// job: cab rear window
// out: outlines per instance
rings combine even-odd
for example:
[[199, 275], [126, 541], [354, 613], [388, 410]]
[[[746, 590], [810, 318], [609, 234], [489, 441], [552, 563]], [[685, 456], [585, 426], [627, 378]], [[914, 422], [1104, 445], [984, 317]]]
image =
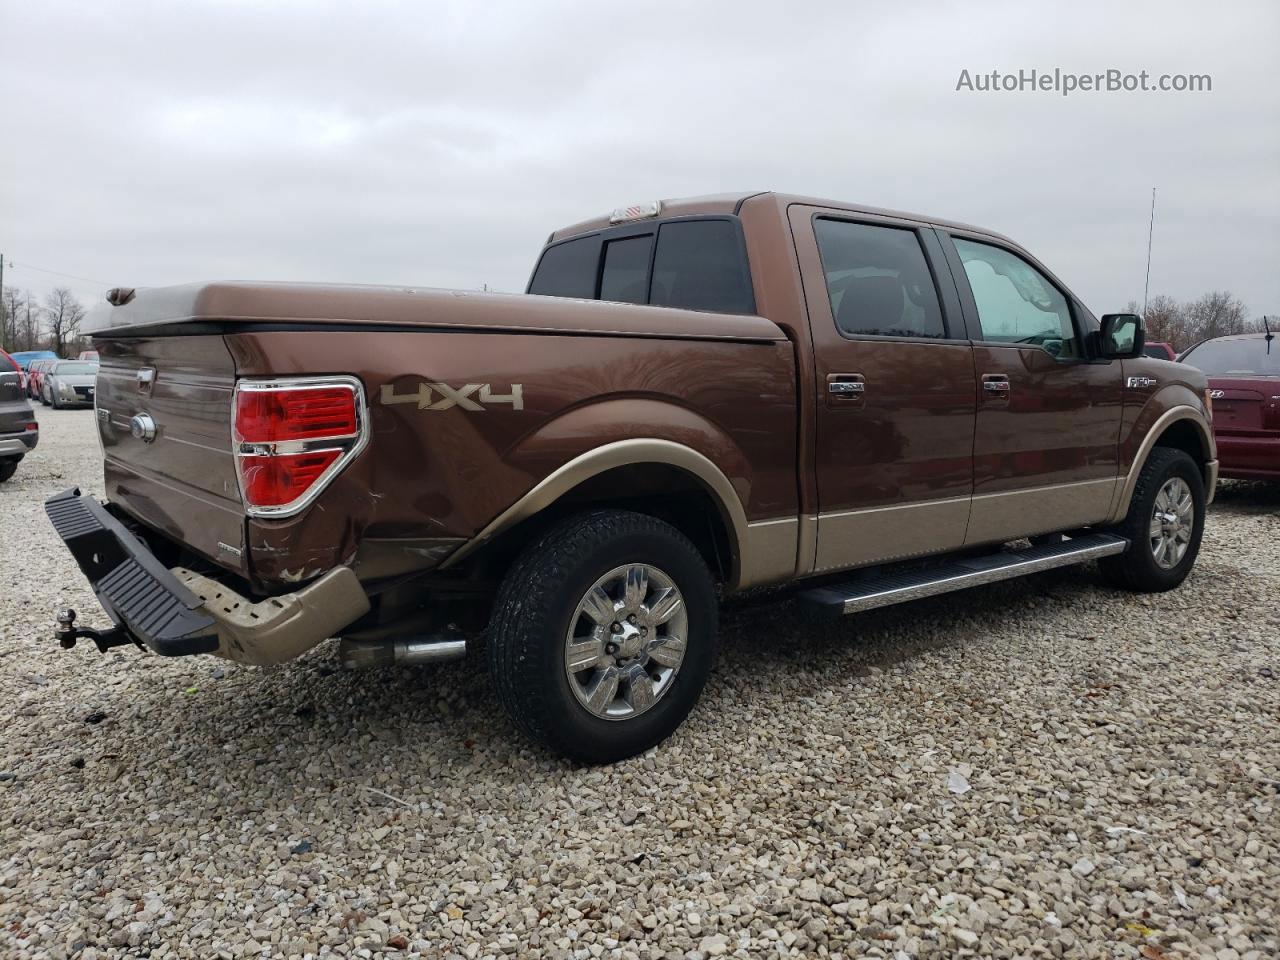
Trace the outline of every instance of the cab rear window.
[[703, 311], [744, 314], [756, 312], [745, 250], [736, 218], [695, 218], [667, 221], [652, 225], [631, 225], [558, 243], [545, 249], [528, 287], [528, 293], [666, 306]]

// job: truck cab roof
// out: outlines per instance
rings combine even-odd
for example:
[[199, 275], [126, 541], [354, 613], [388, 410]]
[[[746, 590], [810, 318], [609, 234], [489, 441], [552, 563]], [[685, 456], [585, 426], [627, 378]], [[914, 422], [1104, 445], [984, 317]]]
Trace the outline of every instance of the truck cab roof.
[[[737, 215], [746, 203], [773, 203], [783, 210], [793, 205], [816, 206], [947, 227], [990, 236], [1013, 244], [1009, 238], [988, 229], [957, 221], [863, 204], [769, 191], [748, 191], [657, 200], [658, 215], [649, 219], [666, 219], [686, 216]], [[612, 212], [593, 217], [554, 231], [546, 242], [551, 243], [619, 225]]]

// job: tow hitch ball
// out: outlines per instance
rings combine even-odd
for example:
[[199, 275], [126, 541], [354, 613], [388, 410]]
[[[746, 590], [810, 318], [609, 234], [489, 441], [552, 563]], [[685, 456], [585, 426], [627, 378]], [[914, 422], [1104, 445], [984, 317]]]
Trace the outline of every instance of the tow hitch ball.
[[54, 634], [63, 649], [72, 649], [78, 639], [88, 639], [93, 641], [101, 653], [105, 653], [110, 648], [134, 642], [122, 627], [116, 626], [108, 630], [100, 631], [75, 626], [76, 612], [69, 608], [62, 608], [57, 615], [57, 626]]

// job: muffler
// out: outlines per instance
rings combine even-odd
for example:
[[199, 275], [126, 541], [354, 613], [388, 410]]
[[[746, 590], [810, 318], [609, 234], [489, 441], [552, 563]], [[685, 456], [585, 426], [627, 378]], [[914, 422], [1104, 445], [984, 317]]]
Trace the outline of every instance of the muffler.
[[339, 659], [342, 666], [348, 669], [359, 669], [397, 665], [410, 665], [459, 659], [465, 655], [467, 644], [465, 638], [457, 634], [437, 634], [383, 642], [341, 639], [339, 646]]

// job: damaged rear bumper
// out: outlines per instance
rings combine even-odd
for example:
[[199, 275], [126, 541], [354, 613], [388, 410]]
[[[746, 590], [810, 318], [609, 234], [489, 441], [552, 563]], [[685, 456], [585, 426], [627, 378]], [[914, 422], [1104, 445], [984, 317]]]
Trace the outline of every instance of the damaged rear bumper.
[[208, 653], [251, 664], [274, 664], [290, 660], [328, 638], [370, 610], [369, 600], [351, 568], [338, 566], [298, 591], [254, 603], [222, 584], [184, 567], [165, 568], [144, 544], [132, 534], [95, 499], [71, 489], [46, 501], [46, 513], [89, 581], [108, 616], [125, 635], [161, 655], [178, 656]]

